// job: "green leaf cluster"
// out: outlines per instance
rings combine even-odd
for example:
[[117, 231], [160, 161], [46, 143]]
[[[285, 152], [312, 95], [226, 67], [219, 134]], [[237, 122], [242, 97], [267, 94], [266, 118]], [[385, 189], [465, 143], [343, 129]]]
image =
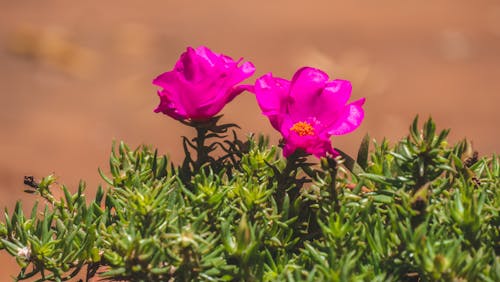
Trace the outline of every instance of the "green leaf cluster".
[[[44, 208], [35, 207], [26, 216], [19, 201], [13, 212], [5, 211], [5, 222], [0, 223], [0, 247], [16, 259], [20, 267], [17, 281], [34, 277], [40, 281], [65, 281], [80, 277], [130, 281], [500, 281], [500, 158], [496, 155], [479, 157], [466, 139], [451, 147], [446, 140], [449, 130], [437, 132], [434, 122], [429, 118], [420, 129], [416, 118], [407, 137], [392, 145], [386, 140], [378, 143], [365, 136], [355, 159], [340, 151], [341, 157], [323, 159], [318, 163], [299, 152], [283, 160], [278, 147], [270, 146], [265, 138], [251, 136], [243, 143], [234, 133], [230, 141], [225, 135], [232, 125], [197, 127], [198, 136], [192, 140], [184, 139], [185, 160], [179, 167], [150, 147], [142, 146], [133, 150], [123, 143], [113, 145], [109, 174], [99, 171], [107, 187], [99, 187], [93, 199], [85, 199], [83, 181], [73, 195], [66, 186], [60, 186], [63, 196], [58, 200], [50, 190], [58, 186], [52, 174], [38, 182], [31, 180], [28, 192], [43, 198]], [[211, 154], [217, 147], [223, 152], [221, 157]]]

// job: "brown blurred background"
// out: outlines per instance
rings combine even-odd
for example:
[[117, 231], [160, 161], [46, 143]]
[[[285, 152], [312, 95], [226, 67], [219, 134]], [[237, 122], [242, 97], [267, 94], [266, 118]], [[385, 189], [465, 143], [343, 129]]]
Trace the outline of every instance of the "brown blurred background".
[[[38, 178], [54, 173], [74, 191], [80, 178], [88, 182], [90, 196], [100, 182], [96, 167], [106, 168], [112, 140], [123, 140], [134, 147], [140, 144], [150, 144], [180, 161], [180, 135], [192, 135], [191, 131], [168, 117], [151, 112], [158, 102], [156, 90], [151, 81], [155, 76], [170, 69], [187, 46], [205, 45], [216, 51], [236, 58], [243, 57], [256, 65], [257, 73], [249, 82], [269, 71], [279, 76], [290, 78], [297, 68], [306, 65], [322, 68], [333, 77], [351, 80], [354, 88], [352, 99], [366, 97], [366, 120], [354, 134], [334, 138], [335, 146], [353, 154], [365, 132], [378, 139], [385, 136], [394, 141], [407, 134], [407, 127], [417, 113], [423, 118], [432, 115], [439, 128], [452, 128], [451, 141], [469, 137], [480, 154], [498, 153], [500, 85], [500, 2], [483, 0], [469, 1], [441, 0], [424, 3], [420, 1], [297, 1], [290, 0], [134, 1], [70, 1], [0, 0], [0, 208], [12, 209], [17, 200], [22, 199], [29, 208], [34, 200], [23, 193], [23, 175], [33, 175]], [[252, 132], [270, 134], [274, 143], [279, 137], [260, 112], [253, 96], [246, 92], [223, 110], [225, 121], [239, 123], [242, 127], [241, 134]], [[1, 253], [0, 281], [9, 281], [18, 270], [15, 260]]]

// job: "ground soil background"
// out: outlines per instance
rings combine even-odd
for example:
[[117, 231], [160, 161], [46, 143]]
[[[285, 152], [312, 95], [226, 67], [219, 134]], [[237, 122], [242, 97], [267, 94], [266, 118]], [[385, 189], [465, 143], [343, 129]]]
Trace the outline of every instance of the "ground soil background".
[[[267, 0], [159, 1], [70, 1], [0, 0], [0, 207], [12, 210], [16, 200], [23, 200], [29, 209], [34, 200], [23, 192], [23, 175], [33, 175], [38, 178], [54, 172], [59, 178], [59, 182], [75, 189], [80, 179], [86, 180], [89, 186], [87, 194], [91, 197], [100, 182], [96, 167], [106, 168], [112, 140], [124, 140], [132, 146], [151, 144], [177, 162], [181, 159], [181, 135], [192, 136], [192, 132], [166, 116], [151, 112], [158, 102], [156, 90], [151, 81], [155, 76], [170, 69], [186, 47], [203, 45], [236, 58], [243, 57], [256, 65], [257, 73], [249, 82], [270, 70], [277, 76], [290, 78], [298, 67], [307, 65], [322, 68], [333, 77], [351, 80], [353, 85], [352, 99], [366, 97], [366, 119], [356, 133], [333, 139], [335, 146], [353, 154], [365, 132], [378, 139], [384, 136], [395, 142], [407, 133], [408, 126], [417, 113], [423, 118], [432, 115], [440, 128], [452, 128], [451, 141], [469, 137], [480, 154], [498, 153], [500, 85], [500, 2], [483, 0], [469, 1], [446, 0], [428, 1], [322, 1]], [[274, 144], [280, 138], [260, 112], [252, 94], [244, 93], [224, 109], [225, 121], [238, 123], [242, 127], [241, 134], [252, 132], [269, 134]], [[18, 270], [15, 260], [1, 253], [0, 281], [9, 281]]]

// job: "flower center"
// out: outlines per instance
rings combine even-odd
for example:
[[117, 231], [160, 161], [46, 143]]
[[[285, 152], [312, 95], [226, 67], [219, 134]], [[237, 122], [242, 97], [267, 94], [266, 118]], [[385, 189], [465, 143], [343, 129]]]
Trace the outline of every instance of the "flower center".
[[310, 123], [301, 121], [294, 124], [290, 129], [291, 130], [297, 133], [299, 136], [314, 135], [314, 129], [312, 125]]

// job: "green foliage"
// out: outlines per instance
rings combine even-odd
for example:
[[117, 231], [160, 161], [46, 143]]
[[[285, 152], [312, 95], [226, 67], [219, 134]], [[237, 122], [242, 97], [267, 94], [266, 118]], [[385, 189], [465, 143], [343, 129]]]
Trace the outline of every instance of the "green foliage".
[[[45, 207], [40, 210], [36, 204], [29, 215], [25, 215], [19, 201], [12, 213], [5, 211], [5, 222], [0, 224], [0, 247], [16, 259], [21, 269], [17, 280], [35, 277], [41, 281], [62, 281], [71, 279], [76, 275], [113, 280], [142, 281], [494, 281], [500, 281], [500, 160], [499, 156], [479, 157], [465, 140], [451, 147], [446, 143], [447, 129], [437, 133], [434, 122], [429, 119], [419, 131], [417, 118], [410, 128], [410, 134], [392, 147], [386, 140], [370, 143], [368, 136], [363, 140], [356, 160], [341, 152], [342, 157], [322, 159], [319, 165], [298, 152], [285, 161], [276, 147], [269, 147], [264, 137], [251, 137], [244, 143], [233, 132], [232, 140], [225, 140], [229, 125], [215, 126], [218, 119], [207, 127], [196, 126], [199, 135], [192, 140], [184, 139], [185, 161], [178, 167], [146, 146], [132, 150], [123, 143], [113, 146], [109, 175], [99, 171], [108, 186], [105, 191], [100, 186], [93, 200], [86, 200], [82, 182], [74, 195], [61, 185], [63, 197], [56, 199], [50, 188], [57, 186], [53, 175], [36, 182], [30, 179], [28, 192], [44, 198]], [[217, 147], [223, 152], [219, 158], [210, 155]]]

